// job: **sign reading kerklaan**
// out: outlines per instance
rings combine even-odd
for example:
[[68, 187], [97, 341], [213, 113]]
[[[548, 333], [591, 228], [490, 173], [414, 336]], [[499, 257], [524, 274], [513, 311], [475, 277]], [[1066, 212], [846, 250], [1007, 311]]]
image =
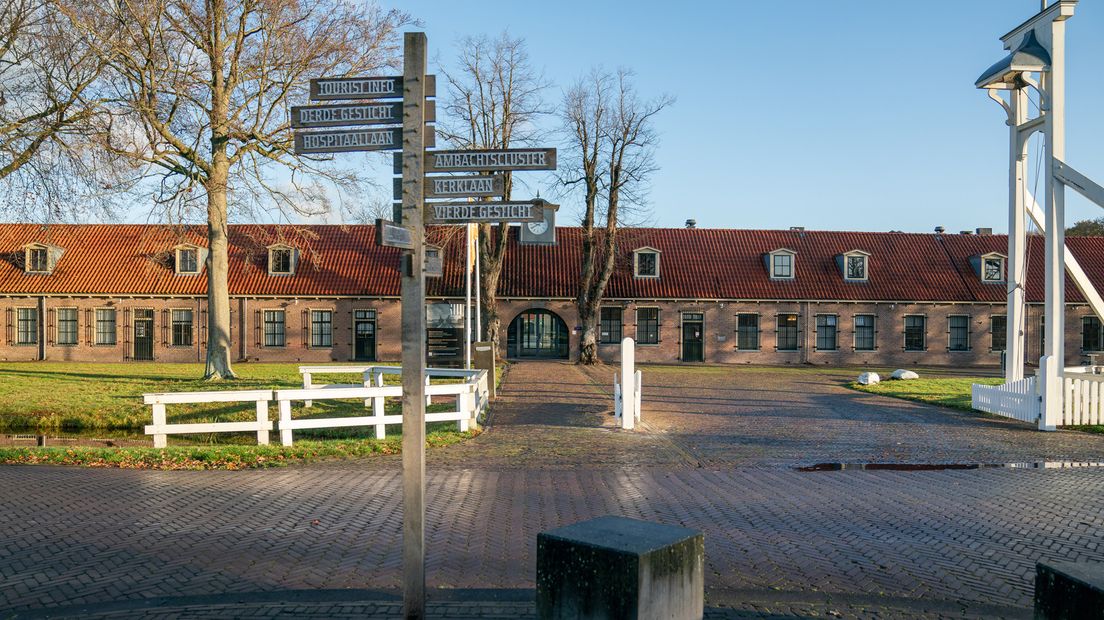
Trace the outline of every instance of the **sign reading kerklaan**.
[[[502, 197], [505, 192], [505, 175], [466, 175], [458, 176], [427, 177], [425, 181], [424, 194], [426, 198]], [[393, 195], [395, 200], [401, 200], [402, 194], [402, 179], [397, 177], [394, 181]]]
[[490, 222], [530, 222], [543, 220], [544, 201], [524, 202], [496, 202], [474, 203], [461, 202], [429, 203], [425, 205], [424, 218], [426, 223], [439, 224], [456, 224]]
[[[311, 101], [362, 99], [393, 98], [401, 98], [403, 94], [403, 76], [378, 76], [376, 77], [342, 78], [318, 78], [310, 80], [310, 97]], [[427, 74], [425, 82], [425, 97], [435, 97], [435, 76]]]
[[556, 148], [541, 148], [536, 149], [463, 150], [432, 151], [425, 154], [425, 172], [466, 172], [532, 170], [556, 170]]
[[[389, 150], [402, 149], [402, 128], [387, 128], [385, 129], [364, 129], [340, 131], [308, 132], [295, 133], [295, 152], [299, 154]], [[433, 144], [435, 132], [426, 131], [426, 144]]]
[[[403, 118], [402, 102], [374, 102], [331, 105], [303, 106], [292, 106], [291, 111], [291, 125], [295, 128], [313, 128], [318, 127], [393, 124], [401, 123]], [[435, 102], [427, 100], [425, 110], [426, 122], [435, 122]]]

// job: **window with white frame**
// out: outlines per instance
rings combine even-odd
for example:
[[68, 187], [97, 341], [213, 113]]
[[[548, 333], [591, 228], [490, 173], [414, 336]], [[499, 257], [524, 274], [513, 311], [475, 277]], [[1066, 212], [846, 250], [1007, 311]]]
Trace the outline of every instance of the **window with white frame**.
[[599, 344], [617, 344], [621, 342], [622, 338], [622, 308], [618, 307], [604, 307], [600, 309], [599, 338]]
[[876, 319], [875, 315], [869, 314], [854, 315], [854, 347], [856, 351], [872, 351], [876, 349], [876, 335], [875, 327]]
[[1001, 282], [1005, 281], [1004, 270], [1004, 257], [996, 255], [982, 257], [981, 271], [983, 281], [988, 282]]
[[332, 346], [332, 310], [311, 310], [311, 346], [324, 348]]
[[193, 311], [190, 309], [172, 309], [171, 314], [172, 346], [191, 346], [193, 342]]
[[869, 254], [857, 251], [848, 253], [844, 255], [844, 279], [848, 281], [866, 281], [868, 278]]
[[286, 334], [285, 311], [281, 310], [265, 310], [263, 316], [264, 346], [269, 347], [282, 347], [286, 345]]
[[1104, 351], [1104, 331], [1100, 320], [1095, 316], [1087, 316], [1082, 318], [1082, 350], [1088, 352], [1097, 352]]
[[634, 252], [634, 275], [638, 278], [655, 278], [659, 277], [659, 255], [658, 251], [647, 249], [642, 250], [638, 250]]
[[39, 320], [38, 308], [17, 308], [17, 338], [16, 343], [20, 345], [30, 345], [38, 343], [38, 318]]
[[816, 349], [819, 351], [835, 351], [838, 347], [838, 316], [833, 314], [820, 314], [816, 316]]
[[94, 343], [97, 345], [115, 345], [117, 341], [116, 330], [116, 310], [113, 308], [100, 308], [95, 310], [95, 318], [96, 322], [95, 331], [95, 339]]
[[785, 251], [779, 251], [770, 254], [770, 277], [773, 279], [794, 279], [794, 270], [795, 256], [793, 253]]
[[294, 249], [286, 247], [274, 247], [269, 249], [269, 273], [275, 275], [292, 275], [294, 272]]
[[659, 308], [638, 308], [636, 312], [636, 338], [637, 344], [658, 344], [659, 340]]
[[32, 273], [47, 273], [50, 271], [49, 260], [49, 253], [47, 247], [37, 246], [31, 246], [26, 249], [25, 264], [25, 271]]
[[777, 317], [777, 326], [776, 349], [780, 351], [796, 351], [799, 347], [799, 316], [796, 314], [779, 314]]
[[949, 325], [949, 351], [970, 351], [970, 317], [965, 315], [952, 315], [948, 317]]
[[189, 275], [198, 273], [199, 269], [198, 248], [181, 247], [176, 249], [176, 272], [179, 274], [185, 274]]
[[926, 350], [926, 317], [922, 315], [906, 315], [904, 318], [904, 351], [922, 351]]
[[1007, 343], [1007, 315], [992, 315], [990, 321], [991, 351], [1002, 351], [1006, 349]]
[[78, 344], [78, 312], [76, 308], [58, 308], [56, 311], [57, 322], [56, 329], [56, 344], [63, 346], [73, 346]]
[[759, 315], [754, 313], [742, 313], [737, 315], [737, 350], [755, 351], [759, 349]]

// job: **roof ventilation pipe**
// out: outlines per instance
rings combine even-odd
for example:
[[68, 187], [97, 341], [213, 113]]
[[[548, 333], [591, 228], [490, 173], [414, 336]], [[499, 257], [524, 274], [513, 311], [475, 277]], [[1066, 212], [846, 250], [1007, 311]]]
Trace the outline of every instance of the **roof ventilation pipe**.
[[685, 222], [685, 227], [688, 229], [695, 229], [697, 224], [695, 219], [687, 219]]
[[943, 226], [937, 226], [933, 229], [935, 233], [940, 234], [944, 233], [945, 229]]

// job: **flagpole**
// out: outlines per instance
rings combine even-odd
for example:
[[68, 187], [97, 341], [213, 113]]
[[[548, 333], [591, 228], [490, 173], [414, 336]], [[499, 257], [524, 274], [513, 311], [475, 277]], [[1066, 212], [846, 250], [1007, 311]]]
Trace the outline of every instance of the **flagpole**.
[[475, 224], [467, 224], [466, 228], [465, 243], [466, 248], [465, 267], [465, 327], [464, 350], [465, 369], [471, 369], [471, 332], [472, 324], [471, 320], [472, 300], [472, 253], [473, 249], [471, 240], [472, 236], [472, 228]]
[[483, 341], [484, 336], [482, 331], [481, 312], [481, 273], [479, 243], [479, 231], [478, 224], [472, 224], [476, 227], [473, 235], [475, 242], [475, 246], [474, 250], [475, 254], [474, 260], [475, 280], [475, 325], [477, 340]]

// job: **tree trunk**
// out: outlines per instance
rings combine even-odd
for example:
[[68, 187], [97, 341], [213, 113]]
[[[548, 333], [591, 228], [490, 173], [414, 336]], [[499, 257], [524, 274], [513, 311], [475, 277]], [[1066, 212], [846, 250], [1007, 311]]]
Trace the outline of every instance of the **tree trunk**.
[[480, 243], [479, 243], [481, 275], [480, 279], [481, 295], [480, 301], [483, 326], [481, 332], [485, 341], [493, 342], [496, 350], [500, 340], [501, 323], [497, 308], [497, 291], [502, 270], [507, 244], [507, 231], [500, 227], [496, 236], [492, 231], [496, 228], [489, 224], [481, 224], [480, 229]]
[[582, 332], [580, 340], [580, 347], [578, 364], [589, 365], [601, 364], [601, 360], [598, 356], [598, 335], [599, 327], [598, 314], [593, 312], [581, 318]]
[[231, 367], [230, 304], [228, 289], [228, 235], [227, 212], [227, 186], [228, 166], [216, 166], [212, 170], [212, 175], [208, 183], [208, 237], [209, 251], [206, 264], [208, 289], [208, 335], [205, 380], [232, 379], [236, 378]]

